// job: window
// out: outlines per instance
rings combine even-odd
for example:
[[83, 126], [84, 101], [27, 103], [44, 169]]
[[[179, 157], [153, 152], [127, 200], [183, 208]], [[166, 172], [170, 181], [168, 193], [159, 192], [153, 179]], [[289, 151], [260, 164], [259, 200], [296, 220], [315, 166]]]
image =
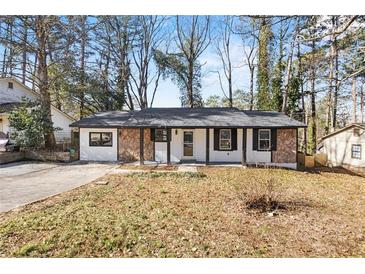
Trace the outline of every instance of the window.
[[271, 138], [270, 134], [272, 132], [268, 129], [259, 129], [258, 136], [258, 150], [270, 150], [270, 142]]
[[112, 132], [90, 132], [89, 139], [89, 146], [112, 146]]
[[9, 89], [13, 89], [13, 82], [8, 82], [8, 87]]
[[359, 137], [360, 135], [360, 129], [358, 128], [354, 128], [353, 131], [354, 136]]
[[361, 159], [361, 145], [355, 144], [353, 144], [352, 147], [351, 153], [351, 157], [355, 159]]
[[231, 130], [229, 129], [220, 129], [219, 134], [219, 149], [222, 150], [231, 150]]
[[167, 142], [167, 129], [155, 129], [155, 142]]

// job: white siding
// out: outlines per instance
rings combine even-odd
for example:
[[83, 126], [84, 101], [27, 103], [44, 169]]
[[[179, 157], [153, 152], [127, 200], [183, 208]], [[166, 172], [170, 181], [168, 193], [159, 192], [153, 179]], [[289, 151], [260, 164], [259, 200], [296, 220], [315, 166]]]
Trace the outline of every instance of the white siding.
[[[171, 162], [178, 162], [182, 159], [193, 159], [197, 161], [205, 161], [205, 129], [171, 129]], [[193, 157], [183, 157], [183, 131], [193, 131]]]
[[6, 134], [9, 133], [10, 135], [10, 130], [9, 126], [8, 115], [1, 115], [0, 113], [0, 120], [1, 118], [2, 122], [0, 122], [0, 132], [2, 132]]
[[157, 162], [166, 163], [167, 161], [167, 143], [165, 142], [156, 142], [155, 145], [155, 159]]
[[[360, 136], [355, 136], [353, 133], [353, 127], [346, 130], [338, 133], [328, 138], [323, 141], [323, 151], [326, 155], [329, 163], [334, 166], [349, 165], [357, 167], [365, 167], [365, 131], [360, 129]], [[361, 159], [353, 159], [351, 154], [352, 144], [361, 144]]]
[[[11, 79], [0, 79], [0, 103], [7, 103], [22, 102], [22, 98], [26, 98], [30, 100], [34, 100], [39, 96], [28, 88]], [[68, 126], [74, 121], [63, 113], [52, 106], [51, 111], [52, 119], [54, 127], [62, 128], [60, 130], [55, 132], [56, 142], [60, 143], [63, 142], [71, 142], [71, 128]], [[11, 131], [9, 128], [9, 123], [6, 115], [6, 119], [3, 118], [2, 126], [0, 126], [0, 130], [6, 133]], [[13, 83], [13, 89], [8, 89], [8, 85], [9, 81]]]
[[71, 129], [69, 126], [73, 121], [73, 120], [69, 118], [62, 113], [58, 110], [52, 106], [51, 111], [53, 126], [57, 127], [62, 129], [58, 131], [55, 131], [55, 137], [57, 142], [63, 142], [65, 141], [70, 142], [71, 140]]
[[210, 145], [209, 143], [210, 151], [209, 156], [210, 162], [241, 162], [242, 160], [242, 129], [237, 129], [237, 150], [231, 151], [215, 151], [214, 148], [214, 129], [210, 129]]
[[[15, 81], [13, 81], [10, 79], [0, 79], [0, 103], [22, 102], [22, 98], [24, 97], [31, 100], [35, 100], [36, 99], [36, 95], [31, 92], [21, 85]], [[9, 89], [8, 86], [8, 82], [13, 82], [13, 89]]]
[[247, 163], [251, 164], [262, 163], [270, 163], [271, 161], [271, 152], [269, 151], [254, 151], [253, 148], [253, 129], [247, 129], [247, 153], [246, 155], [247, 159]]
[[[201, 162], [206, 162], [206, 129], [171, 129], [171, 162], [175, 163], [183, 160], [183, 131], [193, 131], [194, 145], [193, 149], [194, 153], [193, 157], [185, 158], [186, 159], [192, 159]], [[237, 150], [231, 151], [214, 151], [214, 129], [210, 129], [209, 132], [210, 136], [209, 153], [209, 162], [242, 162], [242, 139], [243, 129], [237, 129]], [[252, 146], [252, 136], [253, 132], [252, 129], [247, 129], [247, 163], [251, 164], [262, 163], [271, 163], [271, 151], [253, 151]], [[161, 143], [155, 142], [155, 159], [159, 162], [167, 162], [167, 144], [162, 142]]]
[[[90, 129], [86, 128], [80, 128], [80, 160], [89, 161], [117, 161], [117, 140], [118, 142], [117, 133], [117, 129], [94, 128]], [[113, 145], [110, 147], [89, 147], [89, 132], [112, 132], [112, 139]]]

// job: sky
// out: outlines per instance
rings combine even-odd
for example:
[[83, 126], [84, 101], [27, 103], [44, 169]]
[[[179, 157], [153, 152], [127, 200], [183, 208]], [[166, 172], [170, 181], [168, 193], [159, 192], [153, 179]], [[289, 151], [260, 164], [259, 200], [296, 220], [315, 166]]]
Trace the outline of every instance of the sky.
[[[222, 96], [224, 95], [220, 86], [218, 72], [220, 73], [225, 90], [226, 93], [228, 91], [223, 71], [222, 63], [216, 49], [216, 38], [219, 34], [218, 30], [218, 26], [223, 17], [221, 16], [211, 16], [211, 40], [210, 44], [200, 57], [199, 62], [203, 64], [202, 71], [202, 86], [201, 91], [204, 101], [211, 95], [217, 95]], [[249, 85], [249, 72], [247, 66], [244, 65], [244, 55], [243, 46], [241, 38], [237, 35], [231, 34], [231, 48], [232, 74], [233, 90], [240, 89], [247, 90]], [[177, 85], [173, 83], [170, 79], [161, 79], [160, 81], [158, 90], [156, 94], [153, 106], [156, 107], [178, 107], [182, 105], [179, 98], [181, 93]], [[175, 18], [170, 18], [166, 27], [175, 30]], [[174, 48], [175, 41], [171, 41], [169, 48]]]
[[[205, 64], [202, 69], [203, 74], [202, 81], [202, 95], [204, 100], [206, 99], [211, 95], [216, 95], [223, 96], [223, 93], [220, 87], [218, 73], [215, 71], [219, 71], [221, 75], [223, 83], [224, 84], [223, 70], [220, 58], [212, 45], [203, 53], [199, 60], [203, 64]], [[244, 53], [240, 38], [232, 37], [232, 46], [231, 50], [233, 70], [232, 76], [233, 80], [233, 90], [240, 89], [248, 90], [249, 81], [249, 74], [247, 66], [244, 65]], [[158, 90], [156, 94], [153, 106], [156, 107], [177, 107], [181, 106], [180, 98], [180, 89], [169, 79], [161, 80]], [[227, 92], [227, 86], [225, 85], [225, 89]]]

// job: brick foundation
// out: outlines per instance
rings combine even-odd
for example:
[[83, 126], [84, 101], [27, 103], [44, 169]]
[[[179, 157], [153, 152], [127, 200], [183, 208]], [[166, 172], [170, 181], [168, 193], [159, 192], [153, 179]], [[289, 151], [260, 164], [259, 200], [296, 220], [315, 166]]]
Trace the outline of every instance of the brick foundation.
[[[124, 161], [130, 162], [131, 161], [135, 161], [139, 160], [140, 150], [140, 129], [128, 128], [122, 128], [118, 131], [120, 132], [119, 141], [119, 160]], [[144, 160], [153, 160], [153, 143], [150, 136], [150, 129], [144, 129]]]
[[276, 151], [273, 151], [273, 162], [278, 163], [296, 163], [296, 153], [297, 148], [296, 141], [297, 138], [296, 133], [296, 129], [278, 129], [277, 132], [277, 147]]

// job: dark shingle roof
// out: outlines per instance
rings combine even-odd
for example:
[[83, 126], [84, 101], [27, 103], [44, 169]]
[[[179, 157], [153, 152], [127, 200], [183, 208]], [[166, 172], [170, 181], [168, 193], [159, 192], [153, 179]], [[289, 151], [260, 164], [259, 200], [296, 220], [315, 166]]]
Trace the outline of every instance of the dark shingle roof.
[[88, 117], [83, 118], [78, 121], [74, 122], [69, 126], [73, 127], [122, 127], [126, 121], [130, 118], [133, 112], [125, 111], [111, 111], [107, 112], [102, 112], [96, 113]]
[[185, 128], [224, 127], [304, 127], [306, 125], [278, 112], [264, 111], [256, 111], [240, 110], [236, 108], [148, 108], [140, 111], [130, 112], [111, 112], [99, 113], [74, 123], [70, 126], [83, 127], [94, 127], [98, 126], [103, 127], [179, 127]]
[[6, 113], [11, 111], [15, 108], [20, 106], [25, 105], [25, 103], [19, 102], [7, 102], [9, 103], [4, 103], [0, 104], [0, 113]]

